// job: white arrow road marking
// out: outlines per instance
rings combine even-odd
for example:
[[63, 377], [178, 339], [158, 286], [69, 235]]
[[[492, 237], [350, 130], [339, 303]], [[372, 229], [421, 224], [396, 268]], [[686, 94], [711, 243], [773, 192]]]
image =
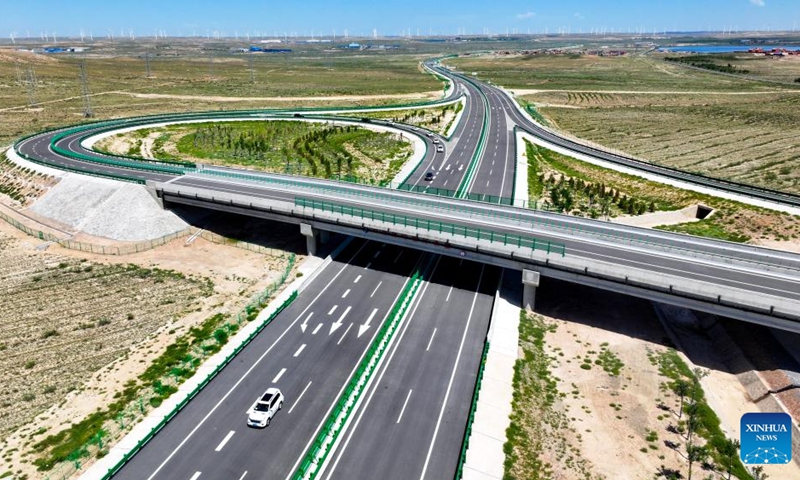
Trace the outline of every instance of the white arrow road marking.
[[215, 450], [216, 452], [220, 452], [234, 434], [235, 433], [234, 431], [230, 431], [216, 448]]
[[463, 164], [459, 164], [458, 172], [459, 170], [460, 172], [463, 168]]
[[305, 332], [308, 325], [308, 321], [311, 317], [313, 314], [313, 312], [312, 311], [300, 326], [303, 333]]
[[351, 305], [350, 307], [349, 305], [336, 322], [331, 325], [331, 329], [329, 333], [329, 335], [330, 335], [336, 331], [336, 330], [342, 326], [343, 322], [342, 322], [351, 309]]
[[357, 337], [360, 338], [363, 334], [365, 332], [369, 329], [370, 325], [370, 323], [378, 311], [378, 308], [375, 308], [372, 313], [369, 317], [365, 324], [360, 325]]

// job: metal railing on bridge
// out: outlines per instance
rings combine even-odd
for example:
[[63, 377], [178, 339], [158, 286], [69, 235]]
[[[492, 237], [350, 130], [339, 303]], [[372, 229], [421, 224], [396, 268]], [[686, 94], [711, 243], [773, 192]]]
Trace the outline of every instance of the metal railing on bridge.
[[486, 240], [490, 242], [542, 251], [564, 256], [566, 252], [565, 245], [532, 237], [466, 226], [411, 216], [390, 213], [374, 210], [297, 197], [295, 197], [295, 206], [304, 208], [308, 208], [366, 219], [421, 229], [479, 240]]

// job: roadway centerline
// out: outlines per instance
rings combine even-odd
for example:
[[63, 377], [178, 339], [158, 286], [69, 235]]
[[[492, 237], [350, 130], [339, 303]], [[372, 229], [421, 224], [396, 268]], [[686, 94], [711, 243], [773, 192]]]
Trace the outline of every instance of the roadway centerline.
[[411, 395], [413, 391], [414, 390], [410, 389], [404, 402], [396, 423], [397, 424], [399, 424], [402, 418], [407, 405]]
[[284, 368], [276, 375], [272, 381], [272, 383], [277, 383], [286, 371], [288, 369]]
[[337, 345], [341, 344], [341, 343], [353, 325], [352, 321], [348, 326], [343, 334], [340, 338], [337, 343]]
[[338, 305], [334, 305], [330, 310], [327, 315], [332, 315], [338, 307]]
[[289, 408], [288, 414], [291, 414], [294, 409], [299, 403], [303, 396], [311, 385], [313, 381], [309, 381], [308, 383], [301, 393], [297, 398], [290, 409]]
[[382, 283], [382, 281], [379, 281], [378, 285], [376, 285], [375, 289], [373, 291], [370, 296], [371, 299], [375, 294], [381, 285]]
[[312, 335], [318, 334], [316, 333], [322, 328], [323, 324], [321, 323], [319, 324], [318, 324], [312, 332]]
[[349, 289], [348, 289], [342, 294], [341, 298], [346, 298], [349, 294], [351, 290]]
[[428, 344], [426, 348], [426, 351], [429, 351], [436, 333], [437, 332], [437, 328], [434, 328], [430, 338]]
[[353, 283], [358, 283], [359, 281], [362, 277], [362, 275], [358, 275], [355, 279]]
[[235, 431], [231, 430], [224, 438], [216, 448], [215, 450], [216, 452], [220, 452], [225, 446], [235, 433]]

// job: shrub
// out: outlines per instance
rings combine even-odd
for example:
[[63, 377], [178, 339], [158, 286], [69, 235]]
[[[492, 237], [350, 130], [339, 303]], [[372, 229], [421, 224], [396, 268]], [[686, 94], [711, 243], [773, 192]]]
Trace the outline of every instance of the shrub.
[[51, 329], [44, 332], [41, 337], [42, 339], [46, 339], [52, 337], [58, 336], [61, 334], [55, 329]]

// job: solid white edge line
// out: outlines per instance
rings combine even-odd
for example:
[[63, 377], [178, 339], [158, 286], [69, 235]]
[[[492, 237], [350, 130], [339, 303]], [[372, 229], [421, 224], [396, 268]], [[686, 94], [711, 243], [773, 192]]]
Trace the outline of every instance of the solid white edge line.
[[313, 381], [309, 381], [309, 382], [298, 397], [297, 398], [290, 409], [289, 408], [288, 414], [291, 414], [294, 409], [300, 401], [303, 396], [311, 385]]
[[424, 479], [436, 440], [441, 423], [443, 415], [445, 411], [460, 359], [462, 354], [465, 342], [473, 314], [475, 305], [478, 297], [484, 271], [486, 265], [482, 265], [476, 289], [464, 331], [448, 385], [433, 435], [420, 478], [420, 480]]
[[403, 406], [396, 422], [396, 424], [399, 424], [402, 418], [408, 402], [413, 391], [413, 389], [410, 389], [404, 402]]
[[216, 448], [215, 450], [216, 452], [220, 452], [231, 438], [234, 435], [235, 431], [231, 430], [224, 438]]

